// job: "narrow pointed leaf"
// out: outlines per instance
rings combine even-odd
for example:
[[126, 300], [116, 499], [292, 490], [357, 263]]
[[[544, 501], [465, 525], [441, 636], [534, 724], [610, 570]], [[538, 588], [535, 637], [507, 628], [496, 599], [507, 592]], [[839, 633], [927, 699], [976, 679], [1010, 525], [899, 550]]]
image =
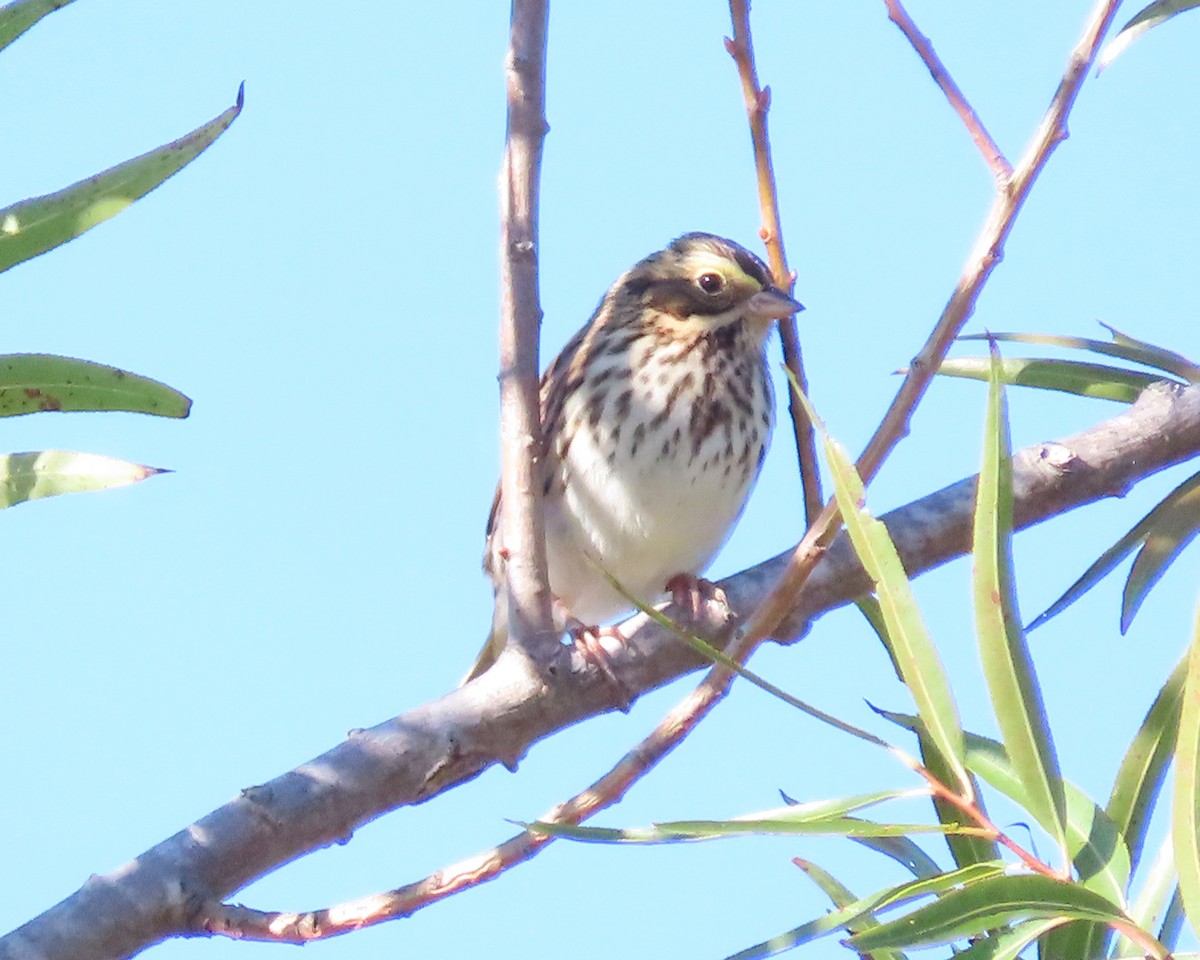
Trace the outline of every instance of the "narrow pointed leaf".
[[73, 0], [15, 0], [0, 7], [0, 50], [10, 44], [43, 17], [67, 5]]
[[1148, 593], [1159, 580], [1175, 559], [1200, 532], [1200, 474], [1185, 482], [1186, 489], [1177, 488], [1156, 507], [1157, 517], [1133, 563], [1123, 592], [1121, 622], [1121, 633], [1125, 633]]
[[1041, 822], [1060, 849], [1065, 850], [1066, 803], [1058, 763], [1037, 679], [1016, 608], [1011, 553], [1012, 517], [1011, 453], [1005, 401], [997, 370], [990, 383], [983, 460], [978, 481], [973, 545], [975, 613], [981, 661], [1007, 754], [1024, 787], [1027, 808]]
[[[815, 863], [796, 857], [793, 862], [828, 896], [835, 908], [845, 908], [861, 900], [830, 873]], [[846, 925], [843, 929], [850, 935], [877, 925], [878, 921], [868, 913], [862, 915], [855, 921]], [[873, 955], [872, 960], [902, 960], [904, 954], [894, 951], [878, 951]]]
[[[1077, 361], [1027, 358], [1006, 358], [1000, 365], [999, 376], [1005, 384], [1069, 393], [1091, 398], [1131, 403], [1151, 384], [1161, 381], [1164, 377], [1140, 371]], [[987, 381], [990, 365], [985, 357], [964, 357], [945, 359], [939, 369], [941, 375]]]
[[[932, 742], [918, 718], [906, 714], [874, 708], [878, 714], [915, 734], [918, 740], [922, 761], [928, 772], [941, 782], [947, 784], [953, 777], [943, 755]], [[961, 868], [974, 864], [995, 861], [1000, 855], [996, 842], [986, 837], [952, 832], [946, 834], [946, 841], [957, 866]], [[943, 797], [934, 796], [930, 797], [940, 822], [947, 825], [961, 824], [965, 819], [963, 812]], [[970, 795], [974, 797], [976, 806], [986, 814], [986, 804], [970, 769], [970, 752], [971, 734], [966, 734], [968, 774], [970, 778]]]
[[[1178, 887], [1174, 866], [1172, 846], [1168, 837], [1144, 881], [1140, 892], [1128, 911], [1132, 921], [1142, 929], [1152, 930], [1158, 927], [1157, 939], [1169, 948], [1173, 947], [1172, 939], [1177, 938], [1178, 932], [1164, 926], [1163, 921], [1170, 919], [1171, 905], [1178, 900]], [[1136, 947], [1127, 938], [1122, 937], [1117, 940], [1112, 956], [1136, 956]], [[1088, 955], [1099, 955], [1098, 951]]]
[[963, 763], [963, 738], [961, 724], [948, 679], [935, 646], [926, 629], [905, 571], [884, 524], [869, 514], [864, 507], [865, 491], [860, 478], [843, 449], [822, 430], [826, 457], [833, 480], [835, 494], [845, 527], [859, 559], [874, 584], [894, 658], [932, 740], [943, 753], [956, 781], [969, 790], [969, 781]]
[[634, 596], [609, 572], [598, 564], [597, 568], [615, 590], [625, 598], [630, 604], [663, 628], [673, 632], [699, 653], [735, 673], [765, 692], [794, 708], [840, 731], [890, 751], [893, 747], [869, 732], [839, 719], [792, 695], [761, 677], [669, 618], [663, 612], [648, 605], [642, 600]]
[[[1162, 501], [1101, 555], [1060, 597], [1030, 623], [1027, 629], [1031, 630], [1043, 624], [1063, 611], [1085, 594], [1117, 566], [1140, 544], [1157, 529], [1171, 511], [1174, 500], [1179, 497], [1190, 497], [1191, 492], [1200, 488], [1200, 474], [1196, 474], [1183, 482]], [[1128, 615], [1130, 619], [1136, 611], [1135, 606]]]
[[[1110, 817], [1074, 785], [1064, 781], [1067, 818], [1065, 825], [1067, 851], [1083, 885], [1099, 893], [1118, 906], [1123, 903], [1131, 871], [1129, 853]], [[1001, 744], [992, 739], [968, 733], [966, 737], [968, 768], [996, 790], [1028, 809], [1024, 786]], [[1039, 820], [1039, 824], [1046, 830], [1048, 826]]]
[[52, 450], [48, 451], [0, 455], [0, 508], [13, 506], [19, 503], [63, 494], [94, 491], [133, 484], [165, 471], [93, 454]]
[[177, 418], [187, 417], [192, 402], [184, 395], [160, 382], [113, 367], [78, 359], [42, 354], [0, 355], [0, 418], [47, 411], [125, 411]]
[[918, 845], [908, 837], [855, 837], [854, 840], [862, 846], [883, 854], [898, 862], [919, 879], [926, 879], [939, 875], [942, 871], [936, 862]]
[[1180, 13], [1200, 6], [1200, 0], [1157, 0], [1144, 8], [1120, 29], [1117, 35], [1103, 48], [1097, 59], [1097, 72], [1104, 70], [1137, 39], [1148, 30]]
[[1004, 869], [1004, 864], [998, 863], [981, 864], [943, 874], [927, 880], [916, 880], [880, 891], [785, 933], [731, 956], [726, 960], [754, 960], [773, 956], [814, 940], [885, 908], [905, 903], [929, 895], [936, 895], [959, 886], [968, 886], [999, 875]]
[[[962, 889], [948, 892], [934, 902], [847, 940], [846, 945], [860, 952], [878, 949], [897, 949], [944, 944], [966, 939], [1017, 921], [1063, 917], [1101, 922], [1127, 929], [1133, 927], [1127, 916], [1101, 896], [1076, 884], [1067, 883], [1036, 875], [994, 877], [981, 880]], [[1166, 960], [1167, 950], [1156, 949], [1153, 956]]]
[[1188, 667], [1182, 695], [1180, 721], [1175, 753], [1175, 776], [1171, 824], [1175, 861], [1183, 904], [1193, 931], [1200, 933], [1200, 615], [1198, 615], [1188, 658]]
[[1116, 828], [1125, 839], [1130, 853], [1132, 867], [1137, 867], [1154, 810], [1175, 749], [1184, 684], [1188, 667], [1188, 657], [1186, 653], [1174, 669], [1150, 707], [1142, 724], [1125, 754], [1117, 773], [1106, 809]]
[[1084, 350], [1147, 366], [1170, 374], [1186, 382], [1193, 382], [1200, 378], [1200, 367], [1179, 353], [1132, 337], [1105, 323], [1100, 323], [1111, 334], [1112, 340], [1108, 341], [1057, 335], [1025, 333], [1002, 333], [961, 336], [960, 340], [992, 340], [998, 342], [1010, 342]]
[[[1034, 920], [1017, 923], [1006, 929], [976, 940], [963, 950], [957, 951], [953, 954], [953, 960], [1016, 960], [1024, 949], [1040, 938], [1071, 921], [1060, 917], [1043, 920]], [[1059, 956], [1048, 952], [1048, 956]]]
[[236, 104], [214, 119], [181, 138], [51, 194], [22, 201], [0, 210], [0, 271], [41, 254], [76, 237], [126, 208], [184, 167], [217, 139], [241, 112], [244, 92], [239, 88]]

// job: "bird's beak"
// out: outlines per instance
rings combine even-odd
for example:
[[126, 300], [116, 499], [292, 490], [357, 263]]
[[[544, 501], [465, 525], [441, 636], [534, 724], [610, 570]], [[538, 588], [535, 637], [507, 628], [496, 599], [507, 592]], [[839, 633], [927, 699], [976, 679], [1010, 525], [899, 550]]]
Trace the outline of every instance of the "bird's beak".
[[805, 309], [803, 305], [776, 287], [770, 286], [753, 295], [746, 304], [746, 315], [749, 319], [764, 321], [772, 321], [793, 315]]

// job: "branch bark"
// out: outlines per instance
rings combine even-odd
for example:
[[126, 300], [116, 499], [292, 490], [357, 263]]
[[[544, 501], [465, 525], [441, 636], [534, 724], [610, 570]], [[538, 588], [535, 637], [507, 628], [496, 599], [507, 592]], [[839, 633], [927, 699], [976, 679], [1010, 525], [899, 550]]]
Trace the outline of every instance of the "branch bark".
[[510, 636], [538, 664], [548, 663], [559, 649], [558, 638], [552, 624], [540, 491], [536, 478], [542, 440], [539, 409], [540, 362], [538, 346], [541, 318], [538, 284], [538, 186], [543, 143], [548, 129], [545, 118], [545, 63], [548, 16], [547, 0], [512, 0], [509, 52], [506, 63], [508, 123], [501, 177], [501, 272], [500, 374], [502, 525]]
[[[612, 708], [608, 683], [591, 672], [564, 673], [553, 686], [544, 685], [510, 658], [470, 684], [373, 728], [355, 732], [332, 750], [268, 783], [254, 787], [111, 874], [91, 878], [78, 892], [0, 940], [0, 960], [103, 960], [130, 956], [165, 937], [205, 933], [206, 908], [288, 861], [351, 836], [357, 827], [396, 808], [423, 802], [500, 762], [511, 766], [537, 741], [581, 720]], [[1013, 458], [1016, 523], [1021, 529], [1075, 507], [1124, 493], [1140, 479], [1200, 454], [1200, 387], [1152, 387], [1128, 411], [1068, 439], [1027, 448]], [[915, 576], [966, 552], [969, 546], [975, 480], [972, 476], [884, 516], [907, 569]], [[639, 615], [623, 626], [629, 645], [611, 656], [613, 670], [630, 691], [646, 692], [702, 665], [697, 655], [671, 634]], [[851, 601], [869, 585], [844, 536], [837, 540], [776, 631], [782, 643], [800, 638], [820, 614]], [[496, 876], [491, 850], [470, 861], [439, 872], [437, 880], [414, 883], [386, 905], [387, 916], [403, 916], [453, 891]], [[735, 615], [745, 616], [771, 590], [790, 557], [790, 550], [722, 582]], [[698, 634], [719, 644], [729, 625], [714, 621], [694, 625]]]

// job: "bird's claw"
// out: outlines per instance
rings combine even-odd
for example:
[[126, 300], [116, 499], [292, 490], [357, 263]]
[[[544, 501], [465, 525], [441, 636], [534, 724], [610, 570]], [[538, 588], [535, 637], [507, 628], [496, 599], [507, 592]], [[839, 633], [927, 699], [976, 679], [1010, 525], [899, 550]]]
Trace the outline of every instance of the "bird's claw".
[[686, 614], [691, 623], [702, 621], [707, 607], [715, 606], [723, 619], [729, 619], [730, 609], [725, 591], [715, 583], [691, 574], [680, 573], [672, 577], [666, 584], [666, 589], [670, 592], [674, 606]]

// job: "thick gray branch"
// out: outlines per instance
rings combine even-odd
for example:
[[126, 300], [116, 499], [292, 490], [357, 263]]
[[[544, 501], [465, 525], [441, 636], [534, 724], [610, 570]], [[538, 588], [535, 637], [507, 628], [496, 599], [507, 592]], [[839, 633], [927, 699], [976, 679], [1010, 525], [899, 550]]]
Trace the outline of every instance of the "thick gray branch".
[[[211, 898], [222, 899], [278, 866], [319, 847], [346, 839], [359, 826], [397, 807], [423, 802], [501, 761], [512, 765], [536, 741], [583, 719], [611, 709], [611, 683], [584, 672], [563, 676], [552, 686], [542, 686], [512, 657], [505, 657], [479, 680], [371, 729], [357, 732], [322, 756], [262, 786], [254, 787], [110, 875], [94, 877], [73, 895], [0, 941], [0, 960], [111, 958], [128, 956], [165, 937], [188, 933], [197, 904]], [[1020, 451], [1014, 463], [1016, 517], [1022, 527], [1105, 497], [1124, 494], [1137, 480], [1200, 453], [1200, 386], [1177, 388], [1154, 387], [1125, 412], [1073, 437]], [[907, 568], [914, 576], [964, 553], [969, 545], [974, 478], [966, 479], [885, 516]], [[640, 616], [627, 621], [628, 649], [612, 656], [613, 669], [630, 691], [645, 692], [701, 665], [681, 641]], [[801, 636], [819, 614], [848, 602], [869, 586], [843, 538], [832, 546], [783, 626], [782, 641]], [[735, 613], [743, 618], [770, 589], [787, 559], [784, 553], [723, 582]], [[715, 639], [721, 626], [709, 623], [696, 631]]]

